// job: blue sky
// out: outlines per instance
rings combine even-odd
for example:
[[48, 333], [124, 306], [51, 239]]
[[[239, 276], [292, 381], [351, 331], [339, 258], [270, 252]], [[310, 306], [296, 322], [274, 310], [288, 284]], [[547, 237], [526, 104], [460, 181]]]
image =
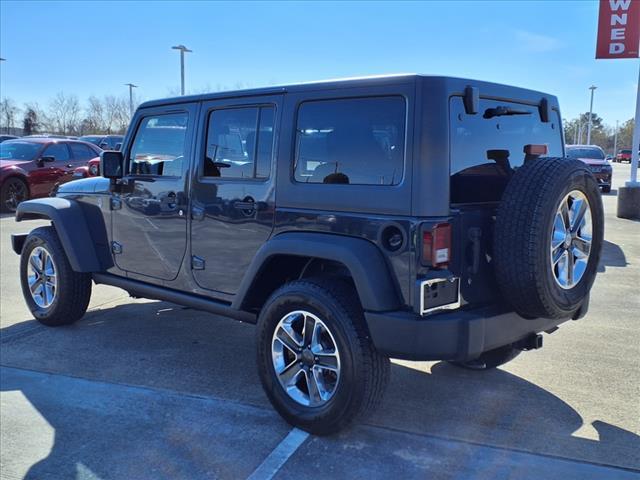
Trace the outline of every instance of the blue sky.
[[396, 2], [311, 3], [277, 2], [239, 3], [155, 1], [136, 2], [48, 2], [0, 1], [0, 55], [8, 60], [1, 65], [0, 93], [22, 103], [35, 100], [44, 106], [58, 91], [76, 94], [83, 102], [89, 95], [126, 94], [125, 82], [141, 85], [137, 93], [141, 99], [163, 98], [179, 90], [179, 54], [169, 47], [181, 43], [195, 51], [186, 58], [186, 91], [199, 92], [223, 88], [252, 87], [348, 76], [408, 72], [451, 75], [507, 83], [557, 94], [565, 119], [588, 110], [590, 84], [597, 84], [594, 109], [609, 124], [633, 117], [638, 75], [638, 60], [594, 60], [598, 3], [594, 1]]

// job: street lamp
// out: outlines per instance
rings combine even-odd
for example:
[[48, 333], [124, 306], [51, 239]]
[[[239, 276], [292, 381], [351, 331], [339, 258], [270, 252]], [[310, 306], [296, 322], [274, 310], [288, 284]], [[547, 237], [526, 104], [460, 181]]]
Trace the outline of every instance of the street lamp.
[[178, 46], [173, 46], [172, 49], [175, 49], [180, 51], [181, 73], [181, 95], [185, 95], [185, 91], [184, 68], [184, 55], [185, 53], [189, 53], [193, 52], [183, 45], [176, 45]]
[[594, 92], [597, 87], [593, 85], [588, 88], [592, 91], [591, 92], [590, 106], [588, 123], [587, 136], [587, 145], [591, 145], [591, 138], [592, 120], [593, 102], [594, 96]]
[[130, 116], [132, 119], [134, 111], [133, 106], [133, 88], [138, 88], [138, 86], [134, 84], [130, 83], [126, 83], [128, 84], [124, 84], [124, 85], [129, 87], [129, 98]]

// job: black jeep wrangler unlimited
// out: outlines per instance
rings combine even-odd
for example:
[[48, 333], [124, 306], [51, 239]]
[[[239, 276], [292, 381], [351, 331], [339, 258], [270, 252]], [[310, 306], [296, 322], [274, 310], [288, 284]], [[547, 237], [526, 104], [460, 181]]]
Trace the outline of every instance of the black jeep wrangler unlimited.
[[103, 152], [100, 176], [60, 185], [55, 197], [20, 203], [15, 220], [51, 219], [51, 226], [13, 237], [13, 248], [21, 257], [20, 275], [25, 299], [36, 319], [50, 327], [79, 321], [87, 309], [93, 283], [117, 286], [136, 296], [173, 302], [257, 325], [257, 362], [261, 381], [274, 407], [291, 424], [317, 434], [333, 433], [374, 408], [381, 399], [389, 373], [389, 357], [419, 360], [446, 360], [465, 368], [486, 369], [505, 363], [522, 351], [542, 346], [542, 332], [553, 332], [561, 322], [585, 315], [603, 240], [603, 209], [597, 183], [584, 163], [565, 158], [558, 99], [540, 92], [457, 78], [406, 75], [318, 83], [176, 98], [145, 103], [136, 111], [120, 152]]

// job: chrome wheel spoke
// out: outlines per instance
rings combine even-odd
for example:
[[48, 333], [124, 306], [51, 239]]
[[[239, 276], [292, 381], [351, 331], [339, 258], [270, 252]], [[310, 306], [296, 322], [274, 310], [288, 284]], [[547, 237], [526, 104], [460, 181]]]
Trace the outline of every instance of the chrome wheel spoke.
[[286, 368], [279, 374], [279, 379], [285, 387], [290, 387], [295, 385], [298, 376], [302, 370], [298, 363], [294, 361]]
[[585, 198], [584, 200], [575, 200], [573, 204], [571, 209], [573, 213], [571, 225], [571, 232], [574, 233], [579, 229], [583, 221], [588, 208], [588, 204]]
[[324, 400], [320, 391], [320, 388], [316, 372], [314, 370], [316, 369], [312, 369], [304, 372], [305, 374], [309, 399], [311, 405], [318, 404]]
[[332, 371], [337, 372], [338, 370], [338, 365], [339, 365], [337, 356], [334, 354], [329, 354], [321, 353], [316, 355], [317, 360], [316, 361], [316, 367], [323, 369]]
[[563, 248], [559, 247], [553, 252], [552, 253], [552, 265], [555, 266], [561, 259], [565, 251]]
[[276, 333], [277, 340], [281, 342], [283, 346], [287, 348], [294, 353], [298, 352], [302, 345], [295, 337], [294, 339], [295, 334], [292, 330], [288, 329], [284, 327], [279, 327]]
[[585, 258], [589, 256], [591, 246], [591, 242], [580, 237], [576, 237], [573, 241], [574, 249], [574, 254], [581, 258]]
[[303, 346], [307, 347], [311, 345], [315, 334], [316, 326], [316, 321], [314, 316], [309, 315], [305, 315], [304, 319], [303, 340]]

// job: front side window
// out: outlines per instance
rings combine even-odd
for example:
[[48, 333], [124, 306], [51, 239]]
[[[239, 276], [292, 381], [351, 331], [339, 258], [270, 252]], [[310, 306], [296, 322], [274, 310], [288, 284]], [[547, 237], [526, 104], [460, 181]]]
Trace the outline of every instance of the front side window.
[[177, 113], [164, 115], [148, 116], [143, 119], [136, 133], [128, 158], [131, 174], [143, 175], [181, 176], [186, 152], [186, 135], [188, 120], [188, 113]]
[[358, 98], [304, 102], [299, 108], [296, 134], [295, 181], [305, 183], [369, 185], [398, 185], [402, 179], [404, 164], [406, 105], [403, 96]]
[[215, 177], [241, 179], [268, 178], [270, 173], [273, 145], [274, 107], [244, 107], [214, 110], [209, 116], [206, 150], [203, 169], [203, 177]]
[[69, 161], [70, 157], [67, 145], [63, 143], [55, 143], [57, 144], [52, 144], [47, 147], [42, 156], [50, 156], [55, 158], [55, 161]]

